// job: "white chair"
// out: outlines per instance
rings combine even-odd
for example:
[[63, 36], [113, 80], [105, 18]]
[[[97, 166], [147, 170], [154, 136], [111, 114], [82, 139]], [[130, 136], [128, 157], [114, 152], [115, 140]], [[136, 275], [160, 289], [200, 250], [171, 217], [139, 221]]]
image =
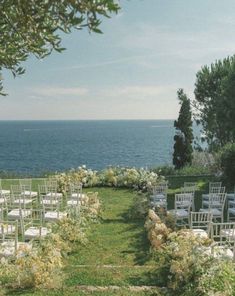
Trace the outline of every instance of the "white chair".
[[213, 215], [213, 220], [215, 220], [220, 219], [222, 223], [224, 220], [224, 210], [226, 199], [226, 194], [224, 193], [219, 193], [217, 194], [210, 194], [208, 202], [208, 206], [209, 207], [200, 209], [200, 212], [211, 212]]
[[150, 196], [150, 202], [154, 209], [155, 208], [160, 207], [167, 208], [167, 196], [168, 184], [167, 182], [163, 182], [152, 188], [152, 193]]
[[175, 194], [175, 197], [174, 210], [168, 211], [175, 217], [176, 223], [176, 224], [180, 226], [185, 225], [189, 225], [189, 215], [192, 205], [192, 195], [190, 194], [182, 193], [180, 194]]
[[22, 192], [22, 187], [19, 185], [11, 185], [11, 204], [14, 206], [18, 206], [22, 208], [27, 206], [32, 207], [33, 200], [31, 196], [29, 195], [25, 195], [23, 191]]
[[223, 193], [225, 192], [225, 187], [221, 188], [222, 186], [222, 182], [210, 182], [209, 185], [209, 193], [205, 194], [202, 194], [202, 200], [205, 201], [209, 199], [209, 196], [210, 194]]
[[202, 207], [204, 208], [208, 208], [211, 202], [213, 202], [213, 200], [215, 201], [220, 194], [224, 194], [225, 192], [225, 187], [221, 187], [218, 192], [212, 192], [207, 195], [206, 198], [205, 197], [202, 201]]
[[18, 244], [18, 225], [17, 221], [12, 222], [0, 221], [0, 258], [3, 257], [11, 257], [16, 255]]
[[39, 197], [39, 202], [42, 207], [42, 205], [46, 208], [51, 208], [52, 205], [59, 205], [61, 202], [62, 198], [62, 194], [57, 192], [57, 186], [51, 185], [38, 185]]
[[19, 184], [21, 188], [22, 195], [23, 195], [28, 198], [35, 198], [37, 197], [37, 193], [36, 191], [32, 191], [32, 179], [19, 179]]
[[20, 220], [22, 232], [22, 237], [24, 241], [35, 240], [39, 240], [44, 237], [50, 233], [51, 233], [51, 229], [49, 228], [45, 225], [44, 217], [44, 213], [43, 209], [33, 209], [32, 214], [29, 216]]
[[195, 211], [195, 192], [197, 188], [197, 183], [193, 182], [184, 182], [184, 187], [181, 188], [181, 193], [191, 194], [192, 196], [192, 210]]
[[235, 223], [214, 223], [212, 222], [210, 226], [210, 238], [215, 242], [212, 246], [212, 255], [215, 257], [227, 257], [233, 260], [234, 260], [234, 255], [235, 235]]
[[212, 222], [212, 218], [213, 216], [211, 212], [191, 212], [190, 215], [190, 229], [192, 229], [193, 233], [198, 236], [204, 238], [208, 238], [209, 236], [210, 229], [210, 225]]
[[84, 197], [85, 197], [85, 194], [82, 193], [82, 183], [70, 183], [69, 185], [69, 189], [67, 195], [67, 200], [79, 200]]
[[43, 216], [44, 221], [51, 222], [55, 222], [64, 218], [68, 216], [68, 215], [67, 211], [62, 211], [61, 209], [61, 205], [55, 201], [57, 200], [53, 195], [50, 199], [46, 199], [51, 202], [46, 203], [42, 201], [40, 203], [42, 207], [44, 214], [44, 218]]
[[82, 185], [81, 183], [77, 184], [71, 183], [69, 185], [69, 191], [67, 197], [67, 208], [69, 212], [69, 214], [76, 217], [80, 216], [80, 211], [82, 203], [83, 198], [84, 200], [85, 194], [82, 193]]
[[233, 219], [235, 218], [235, 201], [231, 200], [228, 200], [228, 204], [227, 215], [227, 221], [229, 221], [229, 222]]
[[11, 203], [8, 205], [7, 210], [6, 220], [11, 221], [20, 220], [22, 216], [24, 218], [30, 216], [32, 213], [33, 200], [31, 198], [27, 198], [23, 195], [22, 194], [21, 189], [19, 185], [12, 185], [11, 188]]

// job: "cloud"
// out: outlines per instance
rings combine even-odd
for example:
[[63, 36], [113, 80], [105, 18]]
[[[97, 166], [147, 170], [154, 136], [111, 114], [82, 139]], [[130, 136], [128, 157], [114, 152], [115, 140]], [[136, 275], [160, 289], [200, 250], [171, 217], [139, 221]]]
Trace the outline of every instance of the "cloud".
[[[159, 26], [149, 23], [136, 23], [124, 34], [117, 46], [120, 46], [125, 49], [147, 53], [146, 57], [156, 56], [161, 57], [177, 57], [183, 60], [191, 60], [200, 59], [208, 56], [221, 54], [226, 55], [234, 53], [234, 49], [233, 34], [228, 30], [209, 28], [205, 31], [194, 31], [196, 32], [189, 31], [175, 30], [171, 27], [163, 26]], [[231, 20], [228, 21], [231, 25]]]
[[158, 86], [150, 85], [138, 86], [140, 85], [136, 85], [132, 86], [124, 86], [109, 88], [102, 91], [100, 95], [102, 97], [110, 97], [108, 98], [115, 97], [122, 98], [126, 100], [129, 99], [139, 100], [140, 99], [150, 99], [158, 97], [158, 98], [162, 97], [162, 98], [171, 93], [176, 92], [177, 88], [175, 85], [162, 85]]
[[114, 59], [100, 62], [100, 63], [87, 64], [83, 64], [56, 68], [51, 69], [51, 71], [57, 71], [62, 69], [65, 70], [88, 69], [91, 68], [96, 68], [103, 67], [111, 65], [120, 64], [124, 64], [130, 62], [138, 63], [140, 59], [145, 59], [145, 58], [157, 56], [157, 54], [148, 55], [150, 54], [146, 55], [134, 55], [121, 58]]
[[31, 92], [34, 93], [30, 96], [34, 97], [43, 96], [49, 97], [62, 96], [82, 96], [87, 95], [89, 91], [87, 88], [79, 87], [41, 87], [39, 88], [35, 88], [31, 89]]

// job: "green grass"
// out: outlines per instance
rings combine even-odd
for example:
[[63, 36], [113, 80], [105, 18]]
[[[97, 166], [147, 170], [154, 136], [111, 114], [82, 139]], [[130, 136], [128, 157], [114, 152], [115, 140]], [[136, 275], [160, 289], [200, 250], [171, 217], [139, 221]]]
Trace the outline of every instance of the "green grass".
[[6, 294], [4, 295], [15, 296], [45, 296], [98, 296], [160, 296], [163, 294], [160, 294], [156, 291], [138, 291], [140, 292], [135, 291], [131, 291], [125, 288], [125, 287], [115, 291], [110, 290], [108, 291], [82, 291], [76, 288], [77, 287], [71, 288], [66, 287], [66, 288], [58, 290], [53, 290], [31, 291], [22, 290], [18, 291], [10, 291]]

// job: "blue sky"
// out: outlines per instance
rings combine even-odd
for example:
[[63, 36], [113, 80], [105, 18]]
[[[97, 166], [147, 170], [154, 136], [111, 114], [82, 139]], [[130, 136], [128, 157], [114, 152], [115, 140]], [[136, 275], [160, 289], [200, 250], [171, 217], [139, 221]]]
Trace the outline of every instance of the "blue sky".
[[110, 19], [104, 19], [101, 28], [104, 34], [90, 34], [85, 30], [73, 33], [63, 37], [63, 46], [68, 49], [61, 54], [55, 53], [41, 61], [31, 57], [26, 64], [26, 74], [19, 78], [13, 79], [9, 73], [4, 72], [4, 78], [5, 90], [10, 94], [6, 97], [0, 97], [0, 119], [4, 120], [57, 119], [172, 119], [177, 117], [179, 109], [176, 94], [178, 88], [183, 88], [192, 99], [196, 72], [204, 65], [235, 53], [235, 0], [229, 0], [128, 0], [121, 0], [121, 12]]

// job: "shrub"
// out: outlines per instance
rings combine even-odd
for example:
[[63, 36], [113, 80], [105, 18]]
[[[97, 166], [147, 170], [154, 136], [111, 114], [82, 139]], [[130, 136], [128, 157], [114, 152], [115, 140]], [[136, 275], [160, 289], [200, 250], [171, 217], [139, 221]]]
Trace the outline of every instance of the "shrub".
[[146, 195], [146, 193], [137, 193], [135, 197], [134, 196], [133, 206], [129, 209], [127, 214], [128, 214], [129, 219], [145, 219], [146, 216], [148, 212], [149, 206], [149, 199]]
[[155, 249], [160, 249], [162, 246], [166, 241], [171, 230], [167, 228], [167, 227], [162, 221], [158, 215], [152, 210], [149, 210], [147, 219], [145, 223], [145, 227], [148, 233], [148, 238], [151, 244], [151, 246]]
[[148, 234], [157, 264], [156, 270], [154, 275], [156, 279], [156, 284], [167, 287], [168, 291], [167, 295], [202, 296], [214, 295], [227, 296], [233, 296], [235, 289], [235, 264], [231, 261], [226, 261], [220, 258], [215, 258], [206, 253], [211, 244], [210, 240], [194, 235], [190, 229], [184, 229], [177, 231], [173, 231], [166, 226], [158, 215], [152, 210], [150, 210], [148, 216], [145, 226], [148, 232]]
[[235, 287], [235, 266], [234, 262], [226, 261], [214, 261], [212, 265], [206, 270], [204, 267], [204, 272], [200, 278], [198, 290], [203, 293], [204, 293], [204, 295], [230, 296], [234, 295]]
[[69, 218], [65, 218], [61, 220], [60, 220], [54, 225], [53, 232], [58, 234], [59, 235], [61, 240], [66, 243], [71, 243], [69, 244], [76, 242], [76, 243], [85, 244], [87, 241], [86, 236], [81, 226], [81, 224], [80, 220], [73, 219]]
[[163, 179], [161, 176], [161, 178], [154, 172], [142, 168], [138, 169], [134, 168], [109, 167], [99, 172], [91, 170], [86, 168], [86, 166], [81, 166], [77, 170], [73, 169], [65, 173], [58, 174], [54, 177], [58, 180], [60, 191], [64, 193], [68, 190], [68, 186], [70, 182], [81, 183], [85, 187], [103, 186], [116, 187], [132, 188], [143, 191], [147, 191], [148, 188], [155, 185]]
[[37, 289], [44, 288], [52, 288], [57, 287], [61, 281], [61, 269], [63, 265], [62, 258], [62, 252], [61, 254], [63, 243], [59, 242], [59, 238], [53, 235], [50, 235], [50, 238], [48, 237], [41, 241], [37, 247], [31, 250], [26, 250], [24, 255], [18, 256], [15, 262], [15, 266], [18, 273], [18, 282], [20, 287], [32, 287]]
[[219, 153], [220, 164], [223, 175], [223, 176], [227, 182], [231, 185], [233, 185], [235, 182], [235, 144], [231, 143], [229, 143], [223, 147]]

